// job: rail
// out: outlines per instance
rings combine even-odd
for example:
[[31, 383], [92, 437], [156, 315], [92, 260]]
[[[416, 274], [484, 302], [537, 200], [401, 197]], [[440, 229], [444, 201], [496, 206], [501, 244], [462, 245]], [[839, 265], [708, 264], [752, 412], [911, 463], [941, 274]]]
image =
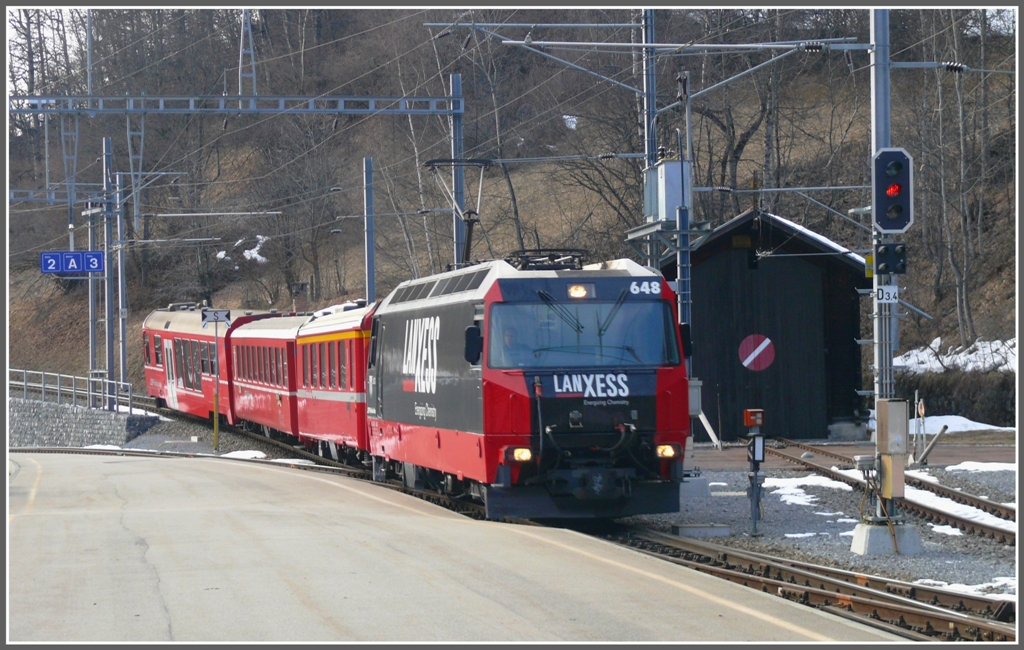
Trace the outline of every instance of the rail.
[[[986, 498], [969, 494], [909, 475], [904, 475], [904, 483], [919, 489], [928, 491], [961, 504], [967, 505], [1004, 519], [1015, 521], [1016, 506], [998, 503]], [[835, 453], [823, 448], [809, 445], [783, 438], [775, 438], [778, 442], [817, 454], [829, 457], [852, 467], [855, 463], [854, 459]]]
[[[985, 524], [968, 518], [945, 512], [938, 508], [925, 505], [903, 498], [894, 499], [903, 510], [912, 512], [926, 520], [952, 526], [960, 530], [987, 537], [1009, 545], [1015, 545], [1015, 531], [994, 525]], [[827, 466], [814, 463], [801, 457], [791, 455], [776, 449], [766, 447], [766, 453], [805, 467], [861, 490], [866, 489], [864, 481], [848, 476]], [[828, 453], [824, 455], [836, 456]]]
[[9, 372], [9, 397], [21, 397], [26, 400], [39, 401], [115, 411], [124, 405], [131, 414], [135, 399], [132, 384], [108, 379], [104, 377], [85, 377], [11, 368]]
[[699, 540], [677, 537], [653, 530], [639, 530], [623, 535], [608, 535], [609, 541], [634, 548], [640, 552], [706, 573], [881, 628], [911, 639], [925, 641], [959, 641], [963, 640], [1009, 642], [1016, 641], [1016, 607], [1014, 601], [975, 597], [964, 594], [815, 565], [719, 545]]

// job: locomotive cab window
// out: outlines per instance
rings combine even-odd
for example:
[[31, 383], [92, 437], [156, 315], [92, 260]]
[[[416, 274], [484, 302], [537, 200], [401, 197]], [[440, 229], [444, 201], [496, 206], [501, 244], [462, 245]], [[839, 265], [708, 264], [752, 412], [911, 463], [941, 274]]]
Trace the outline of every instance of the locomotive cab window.
[[155, 365], [162, 365], [163, 361], [162, 356], [162, 341], [161, 336], [157, 335], [154, 338], [154, 353]]
[[546, 295], [535, 303], [497, 303], [491, 307], [488, 334], [488, 365], [493, 368], [524, 368], [670, 366], [680, 364], [680, 358], [675, 327], [670, 306], [666, 301], [633, 301], [621, 298], [614, 301], [582, 300], [571, 302]]
[[149, 339], [149, 335], [144, 333], [143, 335], [144, 351], [145, 364], [150, 366], [151, 362], [150, 348]]

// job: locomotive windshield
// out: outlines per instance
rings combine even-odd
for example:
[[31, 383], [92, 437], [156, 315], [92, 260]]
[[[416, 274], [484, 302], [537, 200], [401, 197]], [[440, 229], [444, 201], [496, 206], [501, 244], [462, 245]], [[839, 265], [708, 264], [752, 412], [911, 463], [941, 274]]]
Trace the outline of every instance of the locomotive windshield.
[[491, 309], [489, 327], [488, 363], [491, 368], [531, 368], [653, 366], [678, 365], [680, 361], [675, 328], [669, 304], [664, 301], [560, 301], [541, 291], [538, 303], [497, 303]]

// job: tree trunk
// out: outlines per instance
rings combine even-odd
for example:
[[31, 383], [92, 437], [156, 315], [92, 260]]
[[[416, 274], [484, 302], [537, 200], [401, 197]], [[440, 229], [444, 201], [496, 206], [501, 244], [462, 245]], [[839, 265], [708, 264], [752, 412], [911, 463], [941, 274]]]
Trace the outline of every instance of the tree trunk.
[[[957, 75], [954, 80], [957, 100], [959, 147], [959, 186], [958, 191], [962, 253], [962, 276], [958, 278], [958, 293], [961, 303], [960, 309], [963, 319], [963, 328], [969, 343], [977, 338], [973, 322], [973, 317], [970, 302], [971, 256], [972, 245], [969, 220], [970, 212], [968, 204], [969, 195], [968, 160], [969, 155], [966, 130], [965, 101], [962, 75]], [[953, 45], [953, 61], [960, 61], [959, 33], [955, 10], [950, 9], [950, 14]]]

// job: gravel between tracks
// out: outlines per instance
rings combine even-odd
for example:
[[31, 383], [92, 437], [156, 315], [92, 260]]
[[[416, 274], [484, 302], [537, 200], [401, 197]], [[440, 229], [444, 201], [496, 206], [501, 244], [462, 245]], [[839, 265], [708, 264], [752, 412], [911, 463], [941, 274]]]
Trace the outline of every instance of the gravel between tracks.
[[[701, 476], [707, 479], [713, 496], [685, 499], [680, 513], [631, 517], [621, 521], [671, 533], [672, 525], [728, 525], [730, 535], [708, 539], [715, 543], [907, 581], [932, 580], [955, 585], [991, 585], [982, 590], [994, 596], [1016, 599], [1016, 548], [972, 534], [954, 535], [933, 531], [933, 525], [912, 516], [908, 519], [918, 528], [924, 552], [917, 556], [860, 556], [851, 551], [852, 537], [841, 533], [852, 532], [861, 512], [863, 492], [832, 487], [805, 485], [800, 488], [811, 497], [812, 505], [798, 505], [785, 502], [775, 488], [768, 488], [762, 502], [762, 518], [758, 523], [759, 537], [751, 536], [750, 500], [744, 495], [749, 482], [745, 471], [704, 471]], [[213, 431], [206, 425], [176, 420], [160, 422], [143, 435], [131, 441], [126, 448], [203, 453], [213, 453]], [[927, 471], [944, 485], [1005, 503], [1016, 503], [1016, 472], [950, 472], [934, 466]], [[272, 458], [288, 458], [286, 450], [226, 431], [219, 432], [218, 454], [255, 449]], [[806, 478], [812, 472], [795, 469], [765, 469], [766, 478]], [[1013, 579], [1009, 584], [995, 584], [1005, 578]]]
[[[806, 485], [799, 488], [812, 498], [811, 505], [787, 503], [778, 488], [767, 487], [763, 498], [757, 538], [751, 535], [751, 506], [745, 491], [750, 483], [746, 472], [738, 471], [706, 471], [701, 475], [708, 479], [712, 496], [685, 500], [679, 514], [632, 517], [624, 521], [670, 532], [673, 525], [696, 525], [717, 524], [729, 526], [730, 536], [708, 538], [713, 543], [907, 581], [930, 580], [956, 585], [981, 586], [982, 593], [1016, 599], [1016, 548], [973, 534], [952, 535], [936, 531], [934, 525], [913, 516], [907, 517], [919, 532], [923, 553], [917, 556], [859, 555], [852, 552], [852, 533], [860, 516], [864, 492], [833, 487]], [[1015, 502], [1016, 472], [949, 472], [934, 467], [928, 471], [944, 485], [1006, 503]], [[763, 472], [767, 478], [793, 478], [810, 476], [813, 472], [797, 469], [774, 469]]]

